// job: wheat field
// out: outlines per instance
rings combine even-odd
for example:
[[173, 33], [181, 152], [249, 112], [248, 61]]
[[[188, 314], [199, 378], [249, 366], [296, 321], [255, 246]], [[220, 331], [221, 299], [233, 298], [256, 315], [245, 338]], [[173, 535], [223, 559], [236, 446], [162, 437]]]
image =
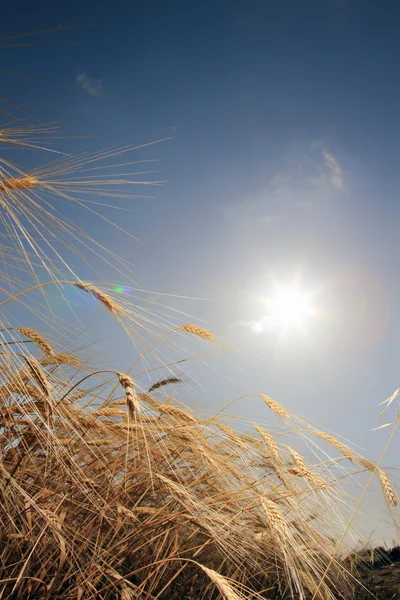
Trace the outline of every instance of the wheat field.
[[[141, 166], [134, 146], [49, 159], [46, 143], [57, 132], [51, 123], [19, 125], [18, 107], [11, 106], [0, 127], [0, 199], [2, 278], [0, 289], [0, 416], [0, 472], [1, 522], [0, 598], [83, 600], [88, 599], [204, 600], [343, 598], [352, 591], [358, 575], [343, 558], [346, 552], [341, 539], [351, 528], [352, 517], [358, 510], [358, 499], [349, 494], [345, 482], [372, 475], [380, 484], [382, 508], [395, 513], [398, 496], [387, 473], [341, 440], [313, 426], [264, 393], [248, 394], [264, 409], [266, 422], [270, 415], [281, 421], [280, 431], [243, 419], [234, 425], [226, 412], [210, 415], [192, 410], [179, 400], [179, 390], [186, 384], [175, 371], [174, 351], [194, 342], [201, 352], [211, 352], [220, 342], [211, 332], [194, 323], [172, 322], [154, 307], [135, 303], [135, 294], [119, 295], [110, 286], [82, 281], [69, 259], [73, 254], [90, 263], [93, 257], [113, 267], [117, 284], [121, 273], [129, 277], [131, 266], [108, 249], [103, 240], [92, 239], [82, 226], [63, 215], [63, 203], [89, 206], [95, 220], [100, 215], [83, 200], [94, 197], [108, 205], [125, 196], [140, 197], [140, 188], [160, 185]], [[92, 349], [90, 359], [79, 349], [79, 327], [75, 337], [67, 334], [74, 328], [64, 313], [61, 319], [50, 306], [55, 295], [67, 304], [69, 288], [98, 304], [119, 331], [131, 340], [135, 361], [131, 369], [115, 370]], [[42, 158], [45, 166], [28, 170], [8, 158], [8, 148], [30, 148]], [[144, 373], [152, 384], [145, 385]]]

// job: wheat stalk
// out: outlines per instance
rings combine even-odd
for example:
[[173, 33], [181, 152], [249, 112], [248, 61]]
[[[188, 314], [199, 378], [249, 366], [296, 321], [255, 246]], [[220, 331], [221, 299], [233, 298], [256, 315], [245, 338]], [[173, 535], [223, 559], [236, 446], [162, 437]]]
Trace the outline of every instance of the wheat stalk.
[[332, 596], [326, 589], [318, 590], [317, 588], [317, 584], [314, 579], [310, 574], [305, 571], [300, 571], [299, 573], [300, 579], [304, 585], [312, 594], [316, 593], [315, 600], [331, 600]]
[[127, 405], [130, 418], [132, 419], [139, 415], [141, 411], [140, 403], [138, 394], [135, 392], [133, 379], [129, 376], [120, 372], [116, 372], [120, 383], [125, 390], [126, 400], [126, 405]]

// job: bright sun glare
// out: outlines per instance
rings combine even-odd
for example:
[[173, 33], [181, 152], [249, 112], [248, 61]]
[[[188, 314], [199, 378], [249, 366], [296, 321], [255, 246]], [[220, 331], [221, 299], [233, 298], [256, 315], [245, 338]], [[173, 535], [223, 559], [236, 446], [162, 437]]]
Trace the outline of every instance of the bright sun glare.
[[269, 312], [268, 316], [272, 324], [284, 328], [302, 327], [311, 313], [310, 299], [308, 294], [292, 287], [280, 289], [272, 296], [268, 300], [268, 306]]

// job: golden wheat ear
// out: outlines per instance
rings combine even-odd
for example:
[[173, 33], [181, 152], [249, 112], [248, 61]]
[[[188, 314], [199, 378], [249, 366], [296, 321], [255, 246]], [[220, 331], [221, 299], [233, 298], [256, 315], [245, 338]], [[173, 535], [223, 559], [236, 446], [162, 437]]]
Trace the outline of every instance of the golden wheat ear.
[[263, 394], [259, 394], [267, 406], [278, 416], [283, 419], [290, 419], [291, 417], [291, 413], [276, 401], [270, 397], [267, 396]]
[[215, 336], [210, 332], [205, 329], [195, 325], [191, 324], [180, 325], [180, 329], [198, 337], [211, 341], [215, 340]]
[[133, 379], [129, 376], [123, 373], [117, 372], [117, 374], [120, 383], [125, 390], [126, 399], [126, 403], [129, 412], [130, 418], [133, 418], [141, 413], [140, 399], [137, 393], [135, 392]]
[[279, 460], [279, 451], [278, 446], [275, 440], [271, 434], [265, 429], [255, 424], [254, 425], [260, 436], [266, 445], [269, 449], [272, 455], [275, 460]]
[[75, 357], [71, 355], [64, 353], [59, 353], [57, 354], [53, 354], [44, 359], [40, 361], [42, 366], [57, 365], [67, 365], [79, 368], [81, 366], [81, 362]]
[[89, 294], [97, 300], [113, 315], [123, 315], [126, 313], [121, 306], [107, 294], [95, 286], [91, 284], [82, 282], [74, 282], [73, 285]]
[[244, 600], [244, 596], [237, 593], [236, 592], [228, 581], [227, 578], [221, 575], [212, 569], [208, 568], [203, 565], [199, 564], [200, 567], [206, 574], [210, 579], [216, 586], [220, 592], [224, 600]]
[[17, 328], [17, 332], [18, 331], [23, 335], [37, 344], [38, 347], [43, 350], [44, 353], [50, 356], [54, 356], [54, 351], [50, 344], [36, 331], [30, 328], [24, 327], [26, 328]]
[[394, 489], [388, 476], [382, 469], [378, 469], [378, 473], [381, 486], [385, 494], [386, 498], [388, 502], [391, 506], [396, 507], [398, 503], [396, 495]]
[[19, 178], [12, 178], [8, 179], [0, 180], [0, 192], [4, 192], [22, 190], [29, 190], [34, 187], [39, 185], [39, 181], [33, 177], [23, 177]]

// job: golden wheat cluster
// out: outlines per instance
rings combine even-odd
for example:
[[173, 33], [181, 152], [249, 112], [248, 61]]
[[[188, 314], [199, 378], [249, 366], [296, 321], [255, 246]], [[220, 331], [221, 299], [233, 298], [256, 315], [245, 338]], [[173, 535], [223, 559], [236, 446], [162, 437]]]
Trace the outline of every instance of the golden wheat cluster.
[[[252, 435], [234, 430], [221, 417], [199, 418], [172, 400], [162, 401], [156, 394], [179, 381], [179, 377], [156, 380], [147, 391], [141, 388], [129, 374], [108, 371], [88, 372], [76, 357], [58, 351], [53, 344], [31, 328], [21, 327], [16, 331], [2, 331], [23, 346], [23, 341], [34, 343], [38, 352], [16, 352], [4, 342], [1, 357], [1, 505], [2, 509], [0, 590], [3, 598], [227, 598], [304, 598], [315, 592], [335, 549], [335, 515], [340, 509], [343, 491], [338, 489], [338, 480], [328, 463], [310, 464], [299, 451], [255, 422]], [[315, 597], [334, 598], [337, 589], [345, 589], [349, 575], [337, 559]], [[312, 435], [335, 446], [349, 462], [373, 471], [374, 465], [328, 434], [315, 430]], [[299, 434], [304, 424], [273, 399], [260, 394], [260, 401], [283, 420], [289, 431]], [[84, 285], [111, 313], [118, 312], [115, 302], [103, 292]], [[396, 497], [388, 476], [379, 469], [379, 477], [388, 502], [395, 506]], [[212, 334], [191, 324], [180, 326], [180, 331], [210, 340]], [[324, 522], [326, 514], [331, 514], [331, 523]]]

